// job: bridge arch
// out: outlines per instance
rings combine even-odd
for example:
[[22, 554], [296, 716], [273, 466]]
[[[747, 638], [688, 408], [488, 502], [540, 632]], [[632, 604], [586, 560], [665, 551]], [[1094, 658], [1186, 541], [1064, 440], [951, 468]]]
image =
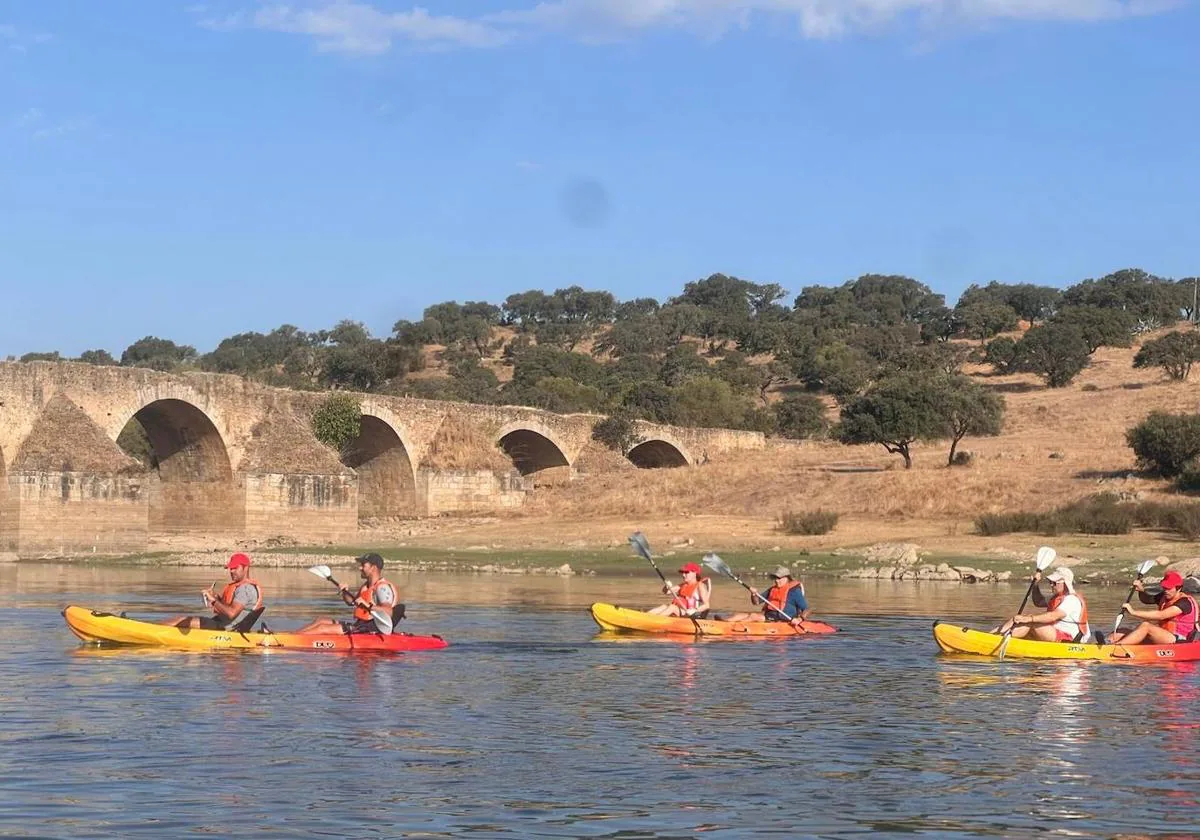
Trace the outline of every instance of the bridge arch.
[[361, 408], [362, 414], [359, 435], [341, 456], [342, 463], [355, 470], [358, 475], [358, 500], [359, 520], [365, 519], [415, 516], [418, 512], [415, 469], [412, 459], [412, 449], [408, 433], [393, 412], [374, 402], [365, 401]]
[[522, 476], [532, 479], [535, 485], [562, 483], [570, 479], [570, 463], [565, 453], [565, 448], [554, 433], [540, 423], [525, 421], [511, 424], [502, 428], [498, 434], [498, 446], [506, 453]]
[[678, 443], [667, 440], [661, 436], [657, 436], [642, 442], [635, 446], [628, 452], [626, 457], [636, 466], [643, 469], [674, 468], [688, 466], [693, 461]]
[[161, 533], [241, 531], [244, 524], [244, 504], [239, 504], [227, 445], [213, 418], [191, 401], [174, 397], [151, 398], [125, 418], [116, 437], [117, 443], [131, 455], [144, 463], [151, 472], [147, 491], [149, 533]]

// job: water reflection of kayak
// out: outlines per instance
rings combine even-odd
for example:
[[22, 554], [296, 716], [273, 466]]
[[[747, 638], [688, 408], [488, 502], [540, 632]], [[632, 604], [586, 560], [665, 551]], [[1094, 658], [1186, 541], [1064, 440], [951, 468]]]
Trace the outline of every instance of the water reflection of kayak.
[[789, 637], [834, 633], [838, 628], [819, 621], [805, 621], [801, 627], [795, 629], [785, 622], [733, 622], [711, 619], [693, 620], [689, 618], [661, 616], [604, 603], [596, 603], [591, 606], [592, 617], [604, 631], [627, 632], [754, 638]]
[[[1068, 659], [1142, 663], [1200, 660], [1200, 641], [1167, 645], [1142, 644], [1129, 646], [1105, 644], [1045, 641], [1011, 638], [1005, 651], [1005, 658]], [[999, 635], [936, 620], [933, 625], [934, 638], [942, 651], [949, 653], [973, 654], [991, 657], [997, 656], [1003, 637]]]
[[418, 651], [444, 648], [449, 644], [438, 636], [420, 636], [402, 633], [380, 634], [326, 635], [264, 632], [247, 632], [189, 629], [141, 621], [77, 606], [68, 606], [62, 613], [70, 630], [83, 641], [105, 645], [131, 645], [160, 647], [183, 650], [239, 649], [276, 649], [318, 651]]

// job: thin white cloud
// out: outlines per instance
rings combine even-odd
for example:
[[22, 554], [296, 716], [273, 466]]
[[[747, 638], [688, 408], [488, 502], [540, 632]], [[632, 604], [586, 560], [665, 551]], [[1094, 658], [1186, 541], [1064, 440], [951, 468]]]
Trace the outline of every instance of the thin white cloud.
[[32, 128], [40, 123], [45, 115], [39, 108], [31, 107], [11, 121], [15, 128], [22, 129]]
[[57, 138], [91, 131], [92, 127], [90, 120], [84, 119], [72, 119], [50, 124], [43, 125], [35, 129], [30, 136], [35, 140], [43, 140]]
[[0, 43], [5, 43], [9, 51], [22, 53], [27, 52], [29, 47], [47, 43], [53, 39], [49, 34], [41, 32], [34, 32], [23, 29], [10, 24], [0, 24]]
[[42, 110], [36, 107], [32, 107], [10, 120], [10, 124], [13, 129], [33, 140], [42, 141], [78, 134], [94, 134], [94, 127], [92, 121], [86, 118], [59, 120], [50, 120]]
[[748, 28], [759, 17], [793, 20], [804, 38], [830, 39], [912, 20], [917, 22], [1010, 20], [1017, 21], [1099, 21], [1162, 13], [1180, 5], [1184, 0], [548, 0], [528, 9], [500, 12], [486, 18], [494, 22], [589, 35], [622, 33], [627, 34], [657, 28]]
[[420, 6], [401, 12], [383, 11], [373, 5], [345, 0], [313, 3], [263, 5], [252, 11], [239, 11], [221, 18], [207, 18], [201, 24], [216, 29], [249, 28], [308, 36], [314, 39], [319, 51], [363, 55], [375, 55], [387, 52], [397, 40], [410, 42], [429, 47], [488, 47], [504, 43], [510, 35], [481, 21], [458, 17], [433, 15]]
[[212, 30], [257, 29], [306, 36], [315, 40], [318, 50], [356, 55], [377, 55], [387, 52], [399, 41], [434, 47], [492, 47], [541, 33], [556, 33], [586, 41], [626, 38], [654, 29], [683, 29], [714, 37], [733, 29], [748, 29], [760, 21], [789, 22], [807, 39], [832, 39], [913, 23], [929, 28], [995, 21], [1092, 22], [1159, 14], [1181, 6], [1188, 0], [550, 0], [490, 13], [477, 18], [433, 15], [420, 6], [404, 11], [387, 10], [359, 0], [297, 0], [291, 3], [266, 3], [219, 17], [206, 17], [199, 22]]

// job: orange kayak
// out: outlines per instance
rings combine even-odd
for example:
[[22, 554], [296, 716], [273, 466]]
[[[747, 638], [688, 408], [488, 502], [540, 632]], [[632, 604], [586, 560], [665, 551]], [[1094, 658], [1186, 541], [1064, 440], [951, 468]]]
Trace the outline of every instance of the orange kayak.
[[591, 607], [591, 615], [602, 630], [614, 632], [628, 632], [681, 635], [707, 637], [754, 638], [770, 638], [793, 637], [835, 633], [839, 628], [819, 621], [805, 621], [801, 627], [795, 628], [784, 622], [732, 622], [714, 619], [696, 619], [653, 615], [646, 612], [603, 603], [594, 603]]

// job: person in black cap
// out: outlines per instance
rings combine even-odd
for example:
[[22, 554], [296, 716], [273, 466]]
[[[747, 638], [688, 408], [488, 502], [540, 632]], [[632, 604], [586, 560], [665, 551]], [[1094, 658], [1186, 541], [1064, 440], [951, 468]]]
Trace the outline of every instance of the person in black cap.
[[294, 632], [301, 633], [330, 634], [375, 633], [390, 634], [393, 629], [393, 610], [398, 603], [398, 592], [395, 586], [385, 579], [382, 574], [384, 559], [377, 553], [367, 553], [356, 558], [360, 568], [360, 575], [364, 582], [355, 596], [344, 584], [340, 589], [343, 601], [354, 608], [353, 620], [338, 620], [330, 618], [318, 619]]

